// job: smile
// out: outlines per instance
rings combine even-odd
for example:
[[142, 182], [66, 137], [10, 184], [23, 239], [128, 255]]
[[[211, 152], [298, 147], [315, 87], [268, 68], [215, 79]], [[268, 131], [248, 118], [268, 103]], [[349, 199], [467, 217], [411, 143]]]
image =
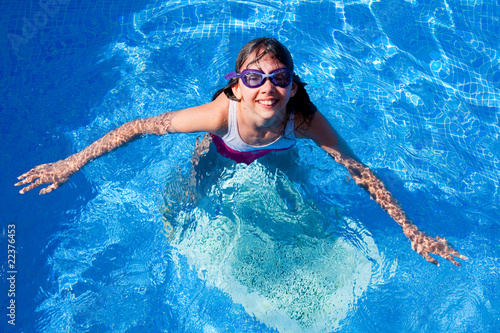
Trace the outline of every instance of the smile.
[[259, 100], [258, 103], [266, 106], [271, 106], [277, 103], [278, 100], [274, 99], [272, 100]]

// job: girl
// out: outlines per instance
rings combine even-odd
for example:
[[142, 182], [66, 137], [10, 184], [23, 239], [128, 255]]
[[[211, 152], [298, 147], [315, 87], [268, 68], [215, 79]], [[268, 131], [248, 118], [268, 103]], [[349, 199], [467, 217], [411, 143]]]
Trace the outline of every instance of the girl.
[[235, 71], [225, 76], [229, 81], [226, 87], [217, 92], [210, 103], [195, 107], [166, 113], [153, 117], [131, 121], [110, 132], [83, 150], [61, 161], [38, 166], [19, 177], [16, 186], [30, 184], [19, 191], [22, 194], [43, 184], [53, 183], [41, 190], [40, 194], [49, 193], [64, 183], [77, 171], [90, 161], [141, 135], [148, 134], [162, 135], [172, 133], [208, 132], [219, 153], [239, 163], [250, 163], [256, 159], [272, 151], [286, 150], [292, 147], [296, 139], [311, 139], [337, 162], [343, 165], [358, 185], [368, 191], [370, 195], [402, 228], [405, 235], [410, 239], [412, 248], [429, 262], [439, 265], [438, 261], [429, 254], [436, 254], [459, 266], [454, 256], [464, 260], [468, 259], [454, 250], [444, 238], [432, 238], [420, 231], [408, 218], [392, 195], [370, 169], [359, 162], [326, 119], [311, 102], [302, 82], [293, 72], [294, 66], [290, 53], [279, 41], [271, 38], [258, 38], [245, 45], [237, 57]]

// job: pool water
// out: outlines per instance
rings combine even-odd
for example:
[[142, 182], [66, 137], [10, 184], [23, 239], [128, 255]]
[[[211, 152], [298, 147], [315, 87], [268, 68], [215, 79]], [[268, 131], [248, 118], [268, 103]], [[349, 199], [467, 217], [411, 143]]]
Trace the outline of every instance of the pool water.
[[[229, 1], [22, 1], [0, 4], [3, 48], [0, 71], [2, 143], [1, 158], [2, 265], [1, 276], [2, 331], [46, 332], [497, 332], [500, 328], [500, 214], [499, 210], [500, 148], [499, 131], [500, 89], [500, 5], [495, 1]], [[382, 179], [415, 223], [427, 233], [444, 237], [470, 259], [458, 268], [440, 258], [439, 268], [426, 262], [412, 250], [400, 228], [349, 178], [347, 172], [311, 142], [301, 141], [290, 151], [262, 158], [248, 166], [236, 164], [209, 152], [194, 172], [190, 161], [199, 134], [147, 136], [90, 163], [61, 188], [45, 196], [17, 194], [16, 177], [37, 164], [59, 160], [79, 150], [126, 121], [204, 103], [225, 83], [223, 75], [233, 70], [237, 52], [247, 41], [260, 36], [275, 36], [288, 47], [312, 100], [348, 143], [357, 156]], [[7, 258], [9, 224], [16, 229], [15, 297], [9, 296], [11, 270]], [[7, 305], [15, 299], [15, 327], [9, 321]]]

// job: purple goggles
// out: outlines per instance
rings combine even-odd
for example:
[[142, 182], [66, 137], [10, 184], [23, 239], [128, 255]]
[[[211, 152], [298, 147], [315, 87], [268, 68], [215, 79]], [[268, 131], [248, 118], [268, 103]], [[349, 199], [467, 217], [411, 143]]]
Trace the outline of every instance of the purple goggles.
[[259, 70], [253, 69], [248, 69], [244, 70], [240, 73], [235, 72], [231, 72], [225, 75], [225, 79], [229, 80], [236, 77], [241, 79], [244, 85], [250, 88], [256, 88], [262, 86], [267, 78], [270, 78], [271, 82], [275, 85], [283, 88], [288, 86], [292, 81], [293, 72], [287, 68], [283, 68], [272, 71], [270, 74], [266, 74]]

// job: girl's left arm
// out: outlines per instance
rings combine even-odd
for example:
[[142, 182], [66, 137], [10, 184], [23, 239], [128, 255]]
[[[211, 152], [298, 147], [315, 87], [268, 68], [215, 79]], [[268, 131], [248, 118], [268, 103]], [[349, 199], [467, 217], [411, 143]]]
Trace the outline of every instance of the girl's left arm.
[[301, 126], [298, 130], [298, 137], [308, 138], [313, 140], [317, 145], [323, 149], [337, 162], [343, 165], [357, 184], [368, 192], [373, 200], [377, 202], [394, 220], [397, 224], [401, 226], [405, 235], [410, 239], [412, 248], [426, 260], [436, 265], [439, 265], [438, 261], [429, 254], [432, 253], [440, 256], [450, 261], [455, 265], [460, 266], [459, 262], [455, 260], [454, 256], [464, 260], [468, 259], [452, 248], [450, 244], [443, 238], [439, 237], [432, 238], [421, 231], [411, 221], [407, 216], [399, 204], [384, 184], [371, 170], [360, 162], [351, 151], [347, 145], [320, 112], [316, 113], [309, 126]]

